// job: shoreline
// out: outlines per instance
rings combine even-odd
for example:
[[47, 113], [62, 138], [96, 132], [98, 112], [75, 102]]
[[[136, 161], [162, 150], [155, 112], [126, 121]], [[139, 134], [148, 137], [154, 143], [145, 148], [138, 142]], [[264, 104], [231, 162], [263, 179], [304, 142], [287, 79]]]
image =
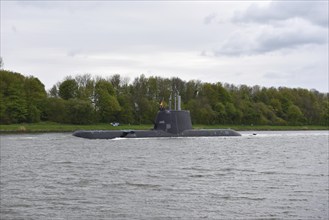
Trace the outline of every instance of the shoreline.
[[[0, 134], [10, 134], [39, 133], [66, 132], [73, 132], [77, 130], [151, 130], [154, 126], [150, 124], [142, 125], [128, 125], [112, 126], [109, 124], [102, 124], [82, 125], [62, 124], [50, 122], [39, 122], [41, 123], [22, 124], [0, 125]], [[284, 131], [321, 130], [329, 130], [329, 126], [317, 125], [310, 125], [292, 126], [288, 125], [286, 126], [264, 125], [193, 125], [193, 129], [232, 129], [238, 131]]]

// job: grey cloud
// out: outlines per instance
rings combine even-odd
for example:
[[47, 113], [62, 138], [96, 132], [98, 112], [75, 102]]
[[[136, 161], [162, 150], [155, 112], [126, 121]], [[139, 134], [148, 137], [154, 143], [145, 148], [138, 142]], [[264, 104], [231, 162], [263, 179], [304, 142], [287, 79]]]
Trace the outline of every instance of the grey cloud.
[[[236, 23], [231, 22], [233, 12], [239, 8], [244, 8], [249, 3], [216, 1], [207, 3], [199, 2], [192, 4], [185, 2], [176, 3], [163, 1], [159, 2], [149, 1], [128, 2], [110, 1], [98, 1], [94, 3], [89, 1], [26, 1], [14, 2], [5, 1], [0, 4], [3, 8], [2, 19], [4, 30], [1, 35], [3, 41], [2, 52], [7, 68], [25, 73], [33, 73], [46, 83], [46, 87], [50, 88], [57, 80], [61, 80], [66, 74], [87, 72], [96, 73], [118, 72], [122, 74], [138, 74], [150, 69], [159, 73], [178, 73], [184, 75], [186, 79], [219, 80], [235, 83], [253, 83], [262, 77], [245, 77], [249, 74], [261, 73], [271, 69], [283, 75], [294, 59], [298, 60], [293, 65], [298, 66], [302, 63], [307, 63], [313, 60], [318, 61], [317, 72], [321, 77], [314, 77], [322, 91], [324, 79], [320, 75], [326, 75], [328, 53], [315, 54], [326, 49], [328, 29], [318, 25], [322, 17], [299, 16], [286, 13], [280, 16], [268, 14], [270, 6], [264, 14], [262, 8], [256, 7], [250, 12], [245, 11], [235, 16]], [[281, 51], [273, 56], [269, 55], [253, 57], [221, 57], [217, 60], [216, 55], [261, 55], [274, 51]], [[295, 52], [288, 56], [282, 56], [281, 50], [286, 53], [285, 48], [297, 48], [298, 53]], [[272, 10], [274, 5], [280, 3], [271, 3]], [[235, 73], [242, 73], [238, 77]], [[303, 55], [298, 59], [299, 53]], [[219, 20], [224, 21], [219, 25]], [[257, 84], [262, 84], [260, 80]]]
[[290, 78], [294, 75], [291, 73], [283, 72], [273, 71], [269, 71], [262, 75], [264, 76], [263, 77], [266, 79], [271, 79], [269, 80], [276, 79], [287, 79], [288, 77]]
[[271, 26], [267, 25], [257, 26], [247, 26], [240, 30], [235, 32], [214, 51], [217, 56], [224, 55], [232, 56], [260, 54], [287, 49], [296, 49], [296, 48], [308, 45], [325, 45], [328, 41], [327, 30], [318, 26], [315, 26], [304, 20], [300, 19], [296, 19], [283, 22], [278, 26]]
[[209, 15], [204, 18], [204, 24], [210, 24], [217, 16], [217, 14], [215, 13], [213, 13]]
[[17, 29], [16, 26], [12, 26], [12, 28], [11, 28], [14, 33], [17, 33]]
[[273, 1], [266, 7], [262, 7], [255, 4], [251, 5], [246, 11], [242, 12], [236, 12], [232, 20], [235, 22], [239, 22], [246, 23], [244, 22], [268, 23], [272, 21], [281, 20], [286, 20], [297, 17], [302, 18], [311, 22], [318, 25], [328, 28], [328, 1]]
[[77, 4], [73, 1], [12, 1], [14, 2], [19, 6], [27, 8], [32, 8], [46, 10], [55, 10], [53, 9], [67, 10], [71, 11], [71, 12], [79, 10], [91, 10], [95, 8], [102, 7], [102, 2], [100, 1], [94, 1], [96, 2], [90, 1], [84, 1]]
[[79, 49], [75, 50], [72, 50], [68, 51], [67, 56], [72, 57], [74, 57], [81, 54], [83, 52]]
[[260, 36], [255, 40], [259, 42], [257, 50], [257, 52], [269, 52], [282, 49], [295, 48], [299, 46], [313, 44], [317, 44], [319, 45], [324, 44], [328, 41], [327, 40], [325, 36], [324, 33], [314, 32], [308, 33], [304, 33], [297, 29], [296, 30], [290, 31], [289, 32], [285, 31], [281, 33], [277, 34], [267, 34], [267, 33]]

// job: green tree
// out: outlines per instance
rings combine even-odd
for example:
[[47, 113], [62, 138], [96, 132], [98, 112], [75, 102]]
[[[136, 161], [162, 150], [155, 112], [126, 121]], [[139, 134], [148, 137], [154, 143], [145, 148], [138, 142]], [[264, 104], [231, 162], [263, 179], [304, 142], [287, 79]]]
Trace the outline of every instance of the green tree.
[[324, 101], [322, 110], [320, 114], [321, 114], [321, 124], [328, 126], [329, 126], [329, 101]]
[[92, 104], [94, 101], [94, 96], [93, 98], [94, 92], [95, 82], [91, 75], [89, 74], [84, 74], [82, 75], [77, 75], [75, 78], [75, 80], [77, 84], [77, 93], [76, 98], [87, 101], [90, 101]]
[[98, 80], [100, 81], [96, 82], [95, 89], [95, 105], [99, 120], [102, 122], [110, 122], [117, 121], [121, 108], [115, 94], [113, 87], [111, 83], [105, 80]]
[[67, 115], [69, 119], [69, 123], [74, 124], [90, 124], [94, 122], [94, 116], [93, 111], [94, 111], [93, 107], [90, 102], [83, 100], [71, 99], [67, 101], [67, 105], [66, 109]]
[[46, 93], [43, 85], [37, 78], [33, 77], [26, 77], [18, 73], [10, 72], [11, 71], [0, 70], [0, 81], [1, 87], [0, 91], [1, 95], [1, 101], [0, 110], [1, 114], [0, 119], [0, 123], [11, 123], [32, 122], [36, 122], [40, 120], [40, 116], [42, 103], [46, 97]]
[[226, 117], [227, 118], [226, 121], [228, 124], [240, 124], [241, 122], [242, 115], [240, 114], [239, 110], [237, 110], [233, 103], [226, 103], [225, 107]]
[[2, 119], [1, 117], [2, 122], [9, 124], [14, 123], [19, 123], [26, 122], [27, 117], [28, 115], [28, 111], [26, 102], [24, 98], [16, 93], [13, 92], [11, 95], [4, 100], [6, 103], [4, 114]]
[[54, 85], [48, 92], [48, 96], [51, 97], [58, 97], [58, 89], [56, 85]]
[[25, 79], [24, 86], [26, 99], [27, 109], [27, 122], [39, 122], [42, 109], [42, 104], [46, 98], [46, 92], [43, 84], [37, 78], [30, 76], [32, 77], [26, 77]]
[[287, 115], [288, 118], [288, 122], [292, 125], [300, 125], [304, 122], [304, 118], [305, 119], [303, 114], [298, 106], [291, 104], [288, 108]]
[[78, 94], [78, 83], [73, 79], [71, 77], [67, 77], [61, 84], [60, 82], [58, 93], [59, 97], [65, 100], [72, 99], [72, 98], [76, 98]]
[[3, 59], [4, 58], [0, 57], [0, 69], [2, 69], [4, 65]]
[[132, 98], [128, 95], [121, 95], [118, 97], [118, 101], [121, 107], [121, 110], [118, 117], [118, 122], [128, 124], [135, 123], [135, 121], [133, 113], [134, 110], [132, 104]]
[[56, 122], [61, 123], [69, 123], [69, 116], [67, 113], [67, 100], [66, 100], [59, 98], [49, 97], [51, 98], [46, 99], [45, 103], [44, 104], [44, 109], [42, 115], [43, 120], [48, 121]]
[[217, 102], [214, 107], [214, 112], [215, 112], [217, 116], [215, 117], [217, 118], [215, 122], [219, 124], [227, 123], [227, 114], [225, 109], [225, 105], [223, 103], [219, 102]]

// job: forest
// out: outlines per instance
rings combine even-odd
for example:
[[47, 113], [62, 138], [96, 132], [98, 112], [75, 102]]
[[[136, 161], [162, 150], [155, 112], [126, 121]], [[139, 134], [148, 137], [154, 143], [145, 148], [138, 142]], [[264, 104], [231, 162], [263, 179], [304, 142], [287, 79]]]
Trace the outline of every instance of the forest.
[[189, 110], [191, 114], [193, 124], [217, 125], [215, 124], [236, 125], [322, 125], [328, 126], [329, 118], [329, 94], [301, 88], [272, 87], [268, 88], [257, 86], [238, 85], [202, 82], [197, 80], [184, 81], [177, 77], [171, 78], [165, 78], [156, 76], [146, 77], [142, 75], [133, 79], [122, 78], [118, 73], [107, 78], [87, 74], [72, 76], [68, 76], [56, 84], [48, 91], [38, 78], [31, 76], [27, 76], [7, 70], [0, 70], [0, 124], [27, 123], [46, 121], [70, 124], [88, 124], [118, 122], [122, 124], [152, 124], [160, 103], [163, 99], [168, 108], [168, 101], [172, 91], [178, 91], [182, 100], [182, 109]]

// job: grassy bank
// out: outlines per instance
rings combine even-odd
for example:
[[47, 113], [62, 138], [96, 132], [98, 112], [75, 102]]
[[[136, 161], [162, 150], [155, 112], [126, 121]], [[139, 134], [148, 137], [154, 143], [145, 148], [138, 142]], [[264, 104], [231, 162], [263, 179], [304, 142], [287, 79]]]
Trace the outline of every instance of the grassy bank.
[[0, 133], [10, 133], [23, 132], [21, 133], [28, 132], [72, 132], [78, 130], [127, 130], [131, 129], [136, 130], [147, 129], [151, 129], [153, 125], [123, 125], [115, 127], [109, 124], [104, 124], [82, 125], [62, 124], [51, 122], [42, 122], [38, 123], [31, 123], [4, 125], [0, 125]]
[[[49, 122], [39, 122], [41, 123], [22, 124], [0, 125], [0, 133], [22, 133], [45, 132], [72, 132], [76, 130], [149, 130], [154, 126], [150, 125], [122, 125], [114, 127], [109, 124], [80, 125], [61, 124], [57, 123]], [[194, 125], [193, 127], [196, 129], [209, 129], [230, 128], [239, 131], [258, 130], [329, 130], [329, 126], [319, 126], [315, 125], [299, 126], [270, 126], [266, 125], [262, 126], [232, 125]]]

